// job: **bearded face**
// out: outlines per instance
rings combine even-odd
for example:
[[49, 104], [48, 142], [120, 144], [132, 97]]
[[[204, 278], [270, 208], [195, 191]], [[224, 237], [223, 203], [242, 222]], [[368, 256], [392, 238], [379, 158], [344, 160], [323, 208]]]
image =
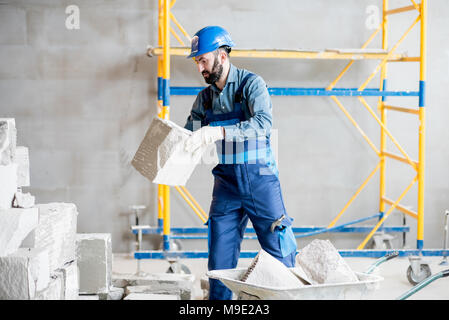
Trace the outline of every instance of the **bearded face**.
[[218, 81], [221, 77], [223, 73], [223, 66], [220, 62], [218, 50], [214, 52], [207, 53], [202, 55], [195, 59], [198, 67], [198, 70], [202, 75], [204, 79], [207, 84], [212, 84]]
[[217, 82], [220, 78], [223, 72], [223, 65], [219, 63], [218, 56], [217, 54], [214, 58], [214, 62], [212, 67], [210, 71], [208, 70], [204, 70], [203, 69], [202, 74], [207, 84], [211, 84]]

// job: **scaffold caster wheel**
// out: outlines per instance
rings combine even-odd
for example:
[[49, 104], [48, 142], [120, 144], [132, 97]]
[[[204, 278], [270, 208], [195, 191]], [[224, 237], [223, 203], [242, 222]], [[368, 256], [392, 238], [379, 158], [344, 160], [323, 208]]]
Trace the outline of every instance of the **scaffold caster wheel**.
[[428, 264], [420, 264], [418, 268], [420, 268], [418, 270], [414, 270], [415, 268], [410, 265], [407, 270], [407, 278], [410, 283], [415, 286], [417, 284], [430, 276], [431, 276], [431, 270]]
[[181, 263], [177, 262], [170, 262], [170, 266], [167, 270], [166, 273], [186, 274], [191, 274], [191, 272], [189, 268], [185, 265]]

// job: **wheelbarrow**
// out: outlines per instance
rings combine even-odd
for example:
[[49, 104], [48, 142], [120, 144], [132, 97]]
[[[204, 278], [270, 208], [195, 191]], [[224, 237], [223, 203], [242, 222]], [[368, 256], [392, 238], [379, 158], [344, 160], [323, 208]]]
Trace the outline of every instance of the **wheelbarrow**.
[[[261, 285], [249, 284], [240, 280], [248, 268], [240, 268], [220, 270], [212, 270], [207, 272], [207, 277], [219, 280], [227, 287], [237, 295], [238, 299], [263, 300], [338, 300], [342, 299], [357, 300], [364, 298], [378, 288], [379, 282], [385, 278], [371, 273], [382, 263], [398, 256], [398, 252], [394, 251], [377, 260], [370, 266], [366, 272], [355, 272], [358, 282], [348, 282], [325, 284], [312, 284], [294, 288], [270, 287]], [[299, 274], [294, 270], [298, 268], [288, 268], [295, 274]]]

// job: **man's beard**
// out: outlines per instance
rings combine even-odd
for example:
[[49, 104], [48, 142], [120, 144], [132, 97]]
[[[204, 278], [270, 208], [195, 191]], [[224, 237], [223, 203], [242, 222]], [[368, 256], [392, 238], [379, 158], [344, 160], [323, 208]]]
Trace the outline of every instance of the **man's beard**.
[[[212, 84], [218, 81], [220, 78], [223, 72], [223, 67], [220, 63], [219, 65], [218, 59], [219, 58], [215, 57], [214, 62], [212, 69], [212, 70], [209, 74], [207, 71], [203, 71], [202, 74], [207, 84]], [[205, 77], [205, 74], [208, 74], [208, 77]]]

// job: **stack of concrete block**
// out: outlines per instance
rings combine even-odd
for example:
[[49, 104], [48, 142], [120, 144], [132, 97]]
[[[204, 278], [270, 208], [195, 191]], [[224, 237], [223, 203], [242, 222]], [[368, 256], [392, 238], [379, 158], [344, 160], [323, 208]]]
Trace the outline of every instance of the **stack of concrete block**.
[[79, 291], [79, 295], [99, 295], [101, 299], [113, 299], [114, 294], [109, 295], [111, 291], [112, 258], [111, 235], [108, 233], [80, 233], [76, 235], [76, 255], [79, 271], [80, 282]]
[[137, 171], [154, 183], [174, 186], [185, 185], [192, 173], [194, 169], [201, 159], [201, 153], [190, 153], [185, 151], [184, 147], [184, 143], [188, 137], [193, 133], [183, 128], [168, 120], [165, 120], [155, 117], [152, 122], [131, 163]]
[[192, 300], [195, 278], [194, 274], [179, 274], [155, 273], [142, 276], [143, 275], [129, 274], [123, 274], [113, 273], [112, 282], [115, 287], [125, 288], [125, 298], [130, 300], [135, 299], [155, 300], [161, 298], [158, 296], [150, 296], [153, 295], [165, 295], [167, 299], [173, 299], [175, 298], [181, 300]]
[[[7, 232], [3, 232], [2, 236], [8, 235], [9, 239], [3, 251], [8, 253], [0, 257], [1, 288], [0, 299], [38, 299], [67, 300], [78, 299], [78, 275], [75, 252], [76, 218], [78, 213], [75, 204], [57, 203], [49, 204], [39, 204], [32, 208], [26, 209], [13, 208], [6, 210], [7, 214], [0, 215], [6, 217], [16, 214], [16, 220], [32, 211], [38, 219], [23, 224], [17, 223], [17, 228], [12, 228]], [[1, 223], [1, 227], [7, 226], [7, 223]]]
[[75, 258], [75, 241], [77, 214], [77, 209], [74, 204], [56, 203], [35, 205], [35, 199], [30, 193], [23, 193], [21, 188], [30, 186], [28, 147], [16, 147], [17, 133], [14, 119], [8, 118], [0, 118], [0, 275], [0, 299], [76, 299], [78, 294], [78, 275]]

